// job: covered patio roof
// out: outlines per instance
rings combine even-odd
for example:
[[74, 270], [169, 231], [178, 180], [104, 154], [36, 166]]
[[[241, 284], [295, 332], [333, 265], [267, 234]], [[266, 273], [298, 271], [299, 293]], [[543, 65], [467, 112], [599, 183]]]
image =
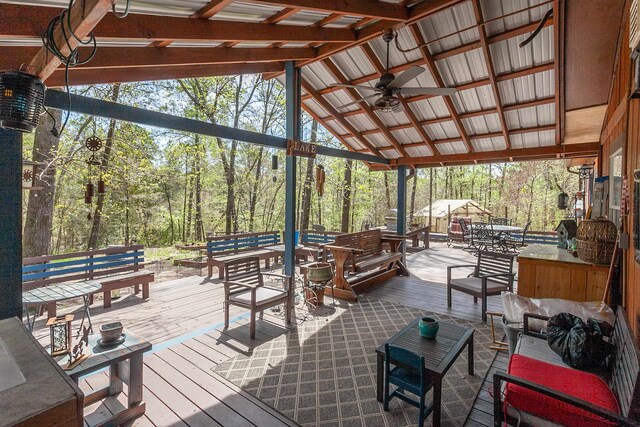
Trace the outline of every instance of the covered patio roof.
[[[496, 0], [380, 1], [368, 0], [323, 2], [272, 0], [233, 1], [229, 0], [131, 0], [130, 14], [123, 20], [111, 13], [111, 0], [90, 0], [74, 3], [73, 25], [79, 38], [93, 30], [99, 47], [96, 56], [86, 64], [69, 70], [70, 85], [79, 85], [254, 73], [281, 78], [285, 61], [293, 61], [301, 68], [302, 106], [350, 150], [389, 158], [392, 166], [434, 166], [598, 155], [598, 140], [610, 89], [609, 79], [624, 0], [606, 0], [606, 7], [559, 0]], [[1, 5], [5, 18], [0, 26], [0, 70], [20, 68], [21, 64], [30, 64], [49, 86], [64, 86], [64, 71], [59, 61], [42, 48], [41, 34], [51, 19], [68, 6], [68, 0], [10, 0]], [[455, 87], [459, 91], [453, 96], [399, 96], [404, 112], [380, 112], [369, 102], [340, 107], [370, 93], [331, 86], [335, 83], [373, 86], [384, 71], [385, 45], [380, 35], [387, 29], [395, 29], [402, 52], [391, 42], [390, 61], [391, 71], [396, 74], [415, 64], [427, 70], [407, 85], [422, 87]], [[529, 45], [519, 47], [552, 8], [552, 14]], [[585, 31], [588, 27], [591, 41], [585, 50]], [[116, 8], [121, 12], [126, 1], [120, 0]], [[373, 169], [389, 166], [369, 165]]]

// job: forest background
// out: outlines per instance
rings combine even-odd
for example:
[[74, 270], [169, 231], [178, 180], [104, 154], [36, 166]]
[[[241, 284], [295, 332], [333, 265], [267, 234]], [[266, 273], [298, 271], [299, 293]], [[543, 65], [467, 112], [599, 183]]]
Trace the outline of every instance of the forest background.
[[[221, 233], [282, 230], [284, 226], [284, 152], [236, 141], [138, 126], [130, 123], [72, 114], [59, 140], [50, 134], [54, 118], [58, 127], [66, 118], [66, 112], [51, 110], [52, 116], [43, 115], [36, 133], [25, 138], [24, 157], [42, 164], [35, 183], [43, 190], [30, 191], [24, 205], [24, 256], [31, 256], [66, 252], [135, 242], [153, 247], [205, 241], [207, 233]], [[578, 186], [577, 176], [568, 172], [563, 161], [532, 162], [419, 169], [415, 179], [409, 180], [407, 212], [416, 212], [438, 199], [474, 199], [499, 216], [506, 214], [519, 226], [531, 221], [531, 230], [551, 231], [566, 214], [555, 207], [556, 195], [562, 191], [574, 195]], [[124, 104], [278, 136], [285, 135], [284, 89], [276, 79], [264, 81], [258, 76], [246, 75], [130, 84], [101, 85], [75, 89], [76, 93]], [[298, 158], [297, 229], [306, 229], [321, 223], [327, 230], [358, 231], [365, 225], [383, 225], [388, 210], [396, 207], [397, 172], [369, 172], [365, 164], [355, 161], [320, 156], [316, 159]], [[308, 115], [303, 113], [303, 141], [344, 149], [332, 135]], [[106, 184], [106, 194], [95, 193], [90, 204], [85, 202], [86, 183], [96, 184], [100, 179]], [[316, 165], [325, 167], [326, 177], [323, 196], [319, 197], [314, 181]], [[94, 153], [85, 148], [86, 139], [96, 135], [102, 142], [102, 148]], [[96, 164], [90, 167], [86, 162], [93, 153]], [[279, 168], [273, 169], [273, 155], [278, 157]]]

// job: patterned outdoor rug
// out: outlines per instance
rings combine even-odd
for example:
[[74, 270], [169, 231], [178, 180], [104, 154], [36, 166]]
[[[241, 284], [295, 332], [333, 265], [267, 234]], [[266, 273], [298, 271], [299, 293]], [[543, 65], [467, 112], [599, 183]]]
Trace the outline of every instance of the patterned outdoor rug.
[[[419, 410], [397, 399], [392, 399], [389, 412], [383, 412], [382, 404], [376, 401], [376, 348], [388, 338], [418, 316], [433, 315], [413, 308], [373, 299], [361, 298], [358, 303], [329, 310], [325, 309], [326, 316], [314, 316], [292, 331], [255, 348], [253, 354], [248, 356], [241, 355], [219, 364], [214, 370], [303, 426], [408, 426], [417, 424]], [[462, 425], [471, 409], [476, 395], [496, 353], [488, 348], [491, 341], [490, 328], [482, 323], [475, 323], [443, 315], [435, 315], [439, 320], [474, 327], [475, 376], [467, 374], [467, 350], [463, 351], [444, 378], [442, 400], [442, 425]], [[429, 391], [427, 402], [432, 398]]]

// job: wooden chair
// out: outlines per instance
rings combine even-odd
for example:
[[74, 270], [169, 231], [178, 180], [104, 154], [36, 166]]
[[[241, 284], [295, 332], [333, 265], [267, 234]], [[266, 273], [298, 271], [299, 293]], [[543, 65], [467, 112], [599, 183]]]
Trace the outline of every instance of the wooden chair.
[[[504, 291], [512, 291], [515, 274], [513, 270], [514, 255], [485, 251], [479, 251], [477, 264], [473, 265], [460, 265], [447, 267], [447, 305], [451, 308], [452, 300], [452, 290], [456, 290], [473, 296], [476, 304], [479, 297], [482, 301], [482, 320], [486, 323], [487, 317], [487, 296], [498, 295]], [[466, 278], [452, 278], [452, 270], [461, 267], [474, 267], [474, 272]]]
[[[385, 363], [384, 398], [383, 407], [385, 411], [389, 411], [389, 402], [395, 396], [419, 409], [419, 416], [418, 425], [422, 427], [425, 420], [433, 410], [433, 404], [426, 405], [425, 400], [427, 392], [433, 387], [433, 382], [427, 377], [425, 366], [425, 358], [403, 348], [385, 344]], [[408, 391], [420, 399], [416, 400], [403, 392]], [[390, 395], [390, 383], [397, 387]]]
[[[289, 325], [291, 320], [291, 277], [276, 273], [263, 273], [260, 269], [260, 258], [255, 256], [227, 261], [224, 265], [224, 286], [225, 298], [224, 302], [225, 320], [225, 329], [229, 327], [229, 306], [234, 305], [249, 309], [251, 313], [250, 324], [250, 338], [255, 339], [255, 318], [256, 312], [260, 312], [260, 318], [263, 318], [263, 310], [284, 303], [286, 324]], [[282, 278], [284, 283], [284, 289], [264, 286], [263, 276], [272, 276]]]

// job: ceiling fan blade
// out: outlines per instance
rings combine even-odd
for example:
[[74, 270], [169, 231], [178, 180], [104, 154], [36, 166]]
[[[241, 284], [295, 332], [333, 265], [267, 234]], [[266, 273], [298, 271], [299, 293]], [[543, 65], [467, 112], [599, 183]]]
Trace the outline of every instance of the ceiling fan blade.
[[380, 96], [376, 93], [376, 94], [369, 95], [360, 99], [354, 101], [343, 105], [338, 108], [341, 109], [366, 101], [366, 100], [372, 98]]
[[457, 92], [457, 88], [445, 88], [429, 87], [425, 88], [415, 87], [405, 87], [400, 90], [403, 95], [418, 95], [451, 96]]
[[341, 87], [358, 89], [365, 90], [369, 90], [378, 91], [378, 89], [374, 87], [358, 85], [345, 84], [341, 84], [337, 83], [335, 84], [331, 84], [330, 87]]
[[394, 113], [399, 112], [404, 112], [405, 108], [404, 109], [404, 104], [400, 103], [393, 111]]
[[395, 78], [389, 85], [389, 87], [400, 88], [405, 84], [412, 80], [425, 71], [425, 69], [421, 67], [417, 66], [411, 66]]

